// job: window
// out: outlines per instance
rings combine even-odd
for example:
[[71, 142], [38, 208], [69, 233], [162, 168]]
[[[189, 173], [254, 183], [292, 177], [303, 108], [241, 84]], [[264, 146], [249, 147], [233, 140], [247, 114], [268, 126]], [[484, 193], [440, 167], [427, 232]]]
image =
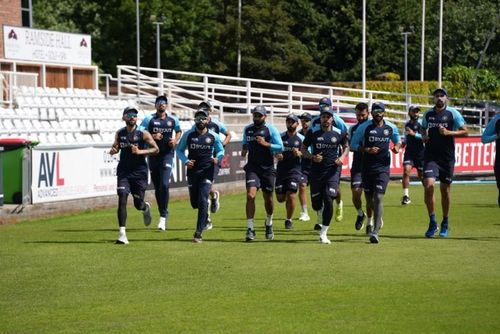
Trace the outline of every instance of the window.
[[32, 0], [21, 0], [21, 8], [22, 22], [22, 26], [27, 27], [32, 27], [33, 23], [32, 20]]

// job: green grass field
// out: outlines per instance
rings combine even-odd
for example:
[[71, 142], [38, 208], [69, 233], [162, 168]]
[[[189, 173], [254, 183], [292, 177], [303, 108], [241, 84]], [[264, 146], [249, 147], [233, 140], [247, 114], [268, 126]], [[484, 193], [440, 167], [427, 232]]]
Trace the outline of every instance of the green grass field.
[[295, 219], [294, 230], [284, 230], [284, 206], [277, 205], [274, 221], [276, 240], [265, 241], [263, 225], [264, 210], [260, 193], [257, 205], [257, 242], [245, 243], [244, 194], [223, 196], [221, 210], [213, 218], [215, 228], [204, 233], [204, 243], [191, 244], [196, 214], [185, 200], [173, 201], [170, 206], [171, 217], [167, 233], [154, 230], [158, 215], [154, 209], [153, 229], [142, 226], [142, 215], [129, 205], [128, 234], [130, 245], [113, 245], [118, 234], [115, 209], [82, 213], [77, 215], [0, 226], [0, 333], [500, 333], [500, 210], [496, 204], [496, 185], [454, 185], [449, 239], [425, 239], [423, 235], [428, 225], [421, 187], [411, 186], [412, 205], [400, 206], [400, 184], [391, 184], [385, 199], [385, 225], [381, 232], [381, 244], [371, 245], [364, 233], [354, 231], [355, 212], [351, 203], [348, 184], [342, 183], [345, 206], [344, 222], [336, 223], [329, 232], [332, 245], [319, 245], [317, 232], [312, 230], [313, 222], [302, 223]]

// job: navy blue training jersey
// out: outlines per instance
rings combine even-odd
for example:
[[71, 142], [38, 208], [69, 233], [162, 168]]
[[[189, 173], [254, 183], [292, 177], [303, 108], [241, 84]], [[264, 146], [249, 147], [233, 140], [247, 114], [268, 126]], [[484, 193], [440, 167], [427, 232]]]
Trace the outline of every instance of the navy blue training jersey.
[[422, 121], [422, 128], [428, 130], [429, 141], [425, 145], [425, 160], [444, 159], [450, 161], [455, 161], [455, 142], [453, 136], [444, 136], [439, 133], [439, 125], [451, 131], [455, 131], [464, 125], [465, 122], [461, 114], [454, 108], [447, 106], [445, 110], [438, 112], [434, 109], [430, 109], [424, 113]]
[[155, 113], [144, 119], [141, 123], [141, 128], [145, 129], [152, 134], [159, 133], [163, 133], [163, 138], [160, 140], [155, 140], [156, 144], [158, 145], [159, 151], [158, 155], [161, 156], [174, 153], [174, 151], [168, 144], [169, 140], [172, 139], [174, 131], [179, 133], [180, 129], [180, 124], [177, 118], [172, 116], [166, 115], [167, 116], [163, 119]]
[[[278, 131], [275, 127], [269, 124], [264, 124], [258, 127], [251, 123], [250, 125], [246, 126], [243, 132], [243, 139], [242, 143], [244, 148], [248, 149], [248, 164], [258, 167], [265, 168], [274, 168], [274, 154], [283, 151], [283, 144]], [[265, 147], [259, 144], [256, 140], [257, 135], [258, 136], [264, 137], [266, 142], [271, 143], [271, 147]]]
[[302, 144], [304, 137], [300, 134], [297, 133], [291, 136], [289, 136], [288, 132], [282, 132], [281, 137], [283, 144], [283, 160], [279, 161], [277, 165], [277, 171], [278, 175], [283, 176], [294, 174], [301, 174], [301, 158], [293, 155], [292, 150], [294, 149], [301, 150]]
[[406, 143], [405, 152], [407, 154], [409, 154], [413, 157], [423, 157], [424, 149], [424, 145], [422, 139], [421, 132], [420, 134], [421, 126], [421, 122], [417, 120], [418, 121], [409, 120], [405, 125], [405, 130], [409, 128], [415, 132], [415, 136], [407, 135], [405, 131], [405, 145]]
[[327, 175], [331, 168], [337, 166], [335, 162], [339, 157], [340, 148], [347, 143], [347, 134], [336, 127], [332, 127], [332, 130], [328, 131], [324, 131], [320, 128], [313, 131], [309, 130], [303, 142], [304, 146], [312, 149], [311, 155], [322, 154], [323, 160], [319, 163], [311, 162], [311, 175], [320, 178], [325, 175]]
[[[357, 150], [353, 152], [353, 157], [351, 169], [357, 171], [361, 171], [363, 153], [362, 153]], [[362, 123], [357, 123], [349, 128], [349, 140], [353, 141], [352, 140], [353, 136], [355, 132], [361, 124], [365, 123], [364, 122]], [[352, 147], [352, 142], [351, 145]]]
[[[306, 158], [303, 156], [301, 159], [301, 169], [303, 173], [308, 174], [309, 174], [310, 169], [311, 165], [311, 160]], [[302, 129], [297, 132], [305, 138], [305, 134], [303, 129]], [[309, 131], [311, 131], [310, 128]]]
[[144, 155], [137, 155], [132, 153], [131, 149], [131, 145], [137, 145], [139, 149], [144, 149], [146, 145], [145, 141], [143, 139], [143, 132], [136, 127], [132, 132], [127, 132], [127, 126], [117, 131], [118, 141], [120, 149], [120, 160], [117, 167], [117, 177], [130, 177], [130, 178], [147, 177], [148, 169], [145, 157]]
[[400, 143], [400, 136], [397, 127], [391, 122], [384, 120], [384, 124], [382, 126], [378, 127], [372, 119], [361, 124], [355, 132], [352, 141], [352, 150], [358, 150], [360, 146], [367, 148], [372, 147], [379, 147], [380, 149], [377, 154], [364, 153], [362, 160], [362, 170], [364, 173], [373, 174], [383, 172], [389, 173], [390, 169], [390, 161], [391, 157], [390, 152], [390, 144], [391, 140], [395, 144]]
[[[214, 166], [212, 159], [215, 156], [220, 161], [224, 155], [224, 150], [219, 135], [210, 130], [202, 134], [198, 133], [195, 129], [191, 129], [184, 133], [179, 142], [176, 151], [179, 158], [184, 164], [189, 160], [195, 160], [194, 169], [188, 169], [188, 175], [195, 172], [200, 173], [210, 170], [213, 170]], [[185, 152], [187, 148], [188, 154], [186, 157]]]

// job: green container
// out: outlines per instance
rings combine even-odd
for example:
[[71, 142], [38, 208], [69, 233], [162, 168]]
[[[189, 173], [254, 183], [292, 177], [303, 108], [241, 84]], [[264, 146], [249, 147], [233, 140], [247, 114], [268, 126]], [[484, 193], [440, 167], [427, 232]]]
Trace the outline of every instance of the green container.
[[25, 147], [24, 144], [22, 147], [7, 151], [0, 152], [2, 154], [3, 172], [3, 182], [4, 204], [22, 204], [22, 164]]
[[[3, 186], [4, 204], [22, 204], [23, 198], [23, 161], [25, 150], [38, 144], [38, 142], [19, 138], [0, 138], [0, 151], [2, 168], [0, 168], [0, 173], [2, 173], [3, 179]], [[0, 189], [0, 194], [2, 193], [2, 189]]]

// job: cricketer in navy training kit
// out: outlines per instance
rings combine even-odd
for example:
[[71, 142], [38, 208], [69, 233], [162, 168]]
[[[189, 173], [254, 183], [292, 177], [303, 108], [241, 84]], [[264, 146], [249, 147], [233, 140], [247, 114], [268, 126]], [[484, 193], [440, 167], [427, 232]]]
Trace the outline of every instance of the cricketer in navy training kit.
[[[308, 159], [302, 155], [301, 160], [301, 176], [299, 188], [299, 200], [301, 207], [301, 212], [299, 217], [299, 221], [309, 221], [310, 217], [308, 213], [307, 200], [307, 188], [309, 184], [309, 175], [311, 163], [310, 159]], [[312, 114], [305, 112], [299, 116], [301, 127], [301, 129], [297, 132], [304, 137], [311, 128]]]
[[296, 194], [299, 188], [302, 175], [301, 164], [301, 148], [304, 137], [296, 131], [300, 120], [295, 114], [290, 114], [285, 119], [287, 130], [280, 135], [283, 143], [283, 152], [276, 154], [277, 164], [277, 173], [275, 189], [278, 202], [282, 203], [286, 201], [286, 212], [285, 229], [292, 229], [293, 225], [292, 219], [296, 204]]
[[401, 201], [401, 205], [407, 205], [411, 203], [411, 200], [409, 194], [409, 188], [411, 169], [416, 167], [418, 179], [422, 181], [423, 177], [424, 144], [422, 139], [421, 130], [421, 121], [419, 117], [420, 108], [416, 106], [410, 106], [408, 113], [410, 119], [406, 123], [404, 129], [404, 146], [405, 150], [403, 160], [403, 176], [402, 180], [403, 194]]
[[[363, 153], [352, 149], [352, 142], [350, 142], [352, 154], [352, 162], [350, 171], [352, 200], [354, 206], [357, 212], [356, 220], [354, 225], [356, 230], [361, 230], [364, 225], [364, 220], [367, 219], [366, 234], [370, 234], [373, 229], [373, 211], [371, 207], [367, 206], [366, 211], [366, 215], [362, 208], [362, 196], [363, 192], [362, 171], [362, 159]], [[361, 102], [356, 105], [355, 108], [357, 123], [349, 128], [349, 140], [352, 140], [354, 134], [360, 125], [368, 121], [369, 114], [368, 107], [366, 103]]]
[[[135, 209], [142, 211], [144, 224], [148, 227], [151, 223], [150, 203], [144, 201], [145, 193], [148, 181], [148, 169], [145, 156], [151, 154], [157, 154], [160, 150], [149, 132], [145, 131], [139, 130], [136, 123], [137, 122], [138, 110], [134, 108], [128, 107], [124, 109], [122, 118], [126, 123], [126, 127], [122, 128], [116, 132], [114, 142], [109, 152], [112, 155], [120, 153], [120, 159], [117, 168], [117, 183], [118, 205], [117, 213], [119, 226], [119, 236], [116, 242], [118, 244], [128, 244], [129, 242], [126, 234], [127, 206], [128, 195], [132, 192]], [[150, 148], [145, 148], [147, 144]]]
[[495, 141], [496, 149], [494, 169], [498, 192], [498, 205], [500, 208], [500, 155], [499, 151], [500, 145], [500, 114], [497, 114], [487, 125], [482, 135], [481, 140], [483, 144], [489, 143]]
[[[391, 151], [396, 155], [399, 151], [401, 146], [399, 133], [397, 127], [391, 122], [384, 120], [385, 110], [384, 104], [379, 102], [373, 104], [371, 109], [372, 121], [367, 121], [360, 125], [355, 132], [352, 139], [352, 149], [363, 153], [362, 160], [362, 176], [363, 188], [367, 204], [367, 208], [373, 208], [375, 223], [369, 239], [371, 243], [379, 243], [379, 232], [383, 225], [383, 200], [389, 180], [390, 172]], [[391, 141], [394, 145], [391, 149], [390, 145]]]
[[149, 131], [156, 143], [159, 149], [159, 154], [148, 158], [148, 163], [151, 176], [155, 191], [155, 198], [157, 202], [160, 217], [157, 228], [164, 231], [168, 228], [168, 218], [169, 214], [168, 209], [170, 180], [174, 159], [175, 147], [182, 133], [179, 120], [175, 117], [167, 113], [168, 97], [161, 95], [156, 98], [155, 103], [156, 113], [151, 114], [146, 116], [141, 123], [140, 129]]
[[[330, 110], [333, 114], [333, 118], [332, 125], [337, 128], [346, 133], [349, 131], [346, 124], [342, 118], [337, 115], [334, 111], [332, 102], [330, 98], [324, 97], [319, 100], [318, 104], [320, 113], [321, 115], [321, 112]], [[335, 221], [340, 222], [343, 218], [343, 206], [342, 195], [339, 188], [338, 194], [335, 200], [336, 200], [337, 206], [335, 212]], [[317, 116], [312, 119], [311, 125], [313, 129], [321, 126], [320, 116]], [[340, 151], [339, 155], [343, 153]]]
[[469, 133], [461, 114], [454, 108], [447, 106], [447, 93], [445, 89], [439, 88], [433, 92], [433, 97], [435, 106], [424, 113], [422, 120], [422, 126], [421, 131], [424, 144], [425, 142], [423, 175], [424, 181], [424, 197], [429, 217], [429, 225], [427, 230], [424, 235], [429, 238], [433, 237], [439, 229], [437, 225], [435, 214], [435, 207], [434, 184], [438, 178], [440, 182], [441, 202], [443, 218], [441, 223], [439, 237], [447, 237], [449, 233], [449, 223], [448, 218], [451, 202], [451, 184], [453, 179], [455, 160], [455, 146], [454, 137], [459, 136], [465, 136]]
[[[201, 108], [195, 112], [195, 128], [184, 133], [177, 147], [176, 151], [179, 158], [187, 168], [187, 176], [189, 193], [191, 205], [194, 209], [198, 209], [197, 223], [193, 238], [193, 242], [198, 243], [202, 243], [202, 233], [207, 227], [209, 214], [208, 213], [209, 194], [214, 177], [214, 171], [215, 167], [224, 156], [224, 150], [223, 145], [218, 134], [208, 129], [208, 119], [209, 115], [208, 110]], [[184, 154], [187, 149], [188, 155]]]
[[307, 133], [304, 139], [302, 149], [302, 154], [311, 160], [310, 183], [310, 192], [312, 207], [317, 212], [319, 224], [320, 234], [319, 242], [323, 244], [330, 244], [327, 234], [333, 214], [333, 201], [339, 194], [339, 187], [340, 177], [343, 161], [349, 152], [349, 147], [347, 137], [347, 133], [332, 125], [334, 117], [332, 110], [326, 108], [320, 112], [320, 126], [315, 128]]
[[[198, 110], [204, 109], [208, 114], [208, 123], [207, 128], [212, 131], [219, 135], [220, 139], [221, 137], [223, 148], [230, 142], [232, 135], [227, 129], [224, 123], [211, 117], [211, 114], [214, 110], [210, 102], [206, 101], [207, 102], [201, 102], [198, 106]], [[210, 191], [209, 216], [208, 220], [207, 229], [211, 229], [213, 227], [211, 222], [210, 213], [216, 213], [220, 208], [220, 192], [216, 190], [214, 186], [216, 178], [219, 172], [221, 162], [219, 159], [219, 163], [215, 165], [214, 172], [214, 177]], [[192, 126], [195, 127], [196, 125]]]
[[247, 158], [247, 162], [244, 168], [245, 172], [246, 186], [246, 212], [247, 224], [246, 241], [253, 241], [256, 236], [254, 225], [255, 205], [255, 200], [258, 189], [262, 188], [265, 209], [267, 216], [265, 222], [265, 238], [272, 241], [274, 237], [272, 222], [274, 208], [273, 195], [275, 183], [276, 173], [274, 165], [274, 155], [283, 151], [283, 144], [278, 130], [272, 125], [266, 123], [267, 111], [265, 107], [260, 105], [255, 107], [252, 112], [253, 118], [253, 123], [246, 126], [243, 132], [242, 148], [241, 155]]

